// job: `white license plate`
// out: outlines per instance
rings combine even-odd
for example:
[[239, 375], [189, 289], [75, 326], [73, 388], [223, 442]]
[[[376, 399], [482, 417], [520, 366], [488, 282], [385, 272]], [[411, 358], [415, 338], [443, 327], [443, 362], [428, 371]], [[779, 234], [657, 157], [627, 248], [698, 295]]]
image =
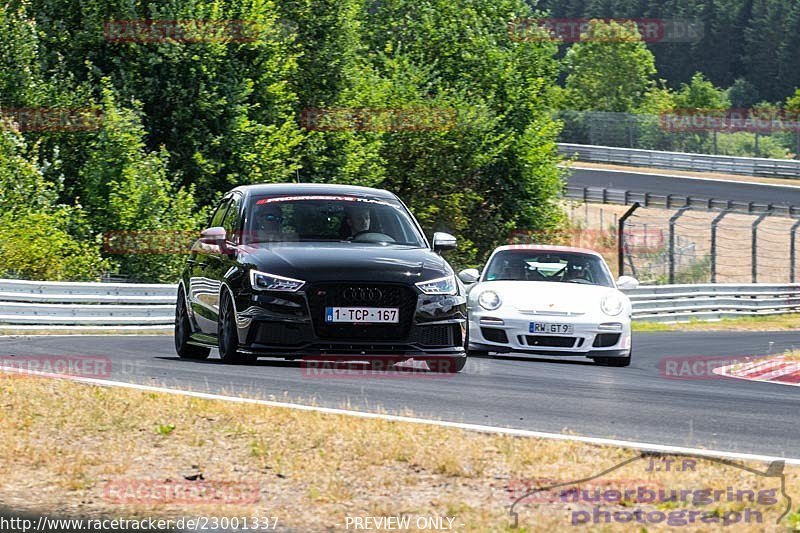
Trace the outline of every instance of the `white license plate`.
[[328, 323], [399, 323], [399, 308], [353, 307], [326, 307], [325, 320]]
[[529, 333], [536, 333], [560, 335], [568, 335], [573, 334], [574, 328], [572, 324], [550, 323], [531, 322], [529, 326]]

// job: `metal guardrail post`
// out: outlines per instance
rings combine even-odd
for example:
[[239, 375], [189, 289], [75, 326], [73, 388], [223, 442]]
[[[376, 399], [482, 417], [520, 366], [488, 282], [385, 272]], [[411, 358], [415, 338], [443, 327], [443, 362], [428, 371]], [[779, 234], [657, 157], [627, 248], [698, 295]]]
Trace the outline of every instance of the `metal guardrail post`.
[[710, 247], [711, 263], [710, 267], [711, 283], [716, 283], [717, 267], [716, 259], [717, 259], [716, 247], [717, 241], [717, 226], [727, 214], [731, 212], [730, 201], [728, 203], [728, 207], [713, 219], [711, 225], [711, 238]]
[[790, 282], [795, 284], [795, 278], [796, 270], [795, 266], [796, 262], [796, 233], [800, 225], [800, 219], [798, 219], [793, 225], [790, 230]]
[[675, 224], [679, 217], [683, 215], [686, 211], [690, 209], [690, 206], [682, 206], [669, 220], [669, 283], [674, 285], [675, 273], [675, 232], [674, 230]]
[[751, 244], [751, 256], [752, 278], [752, 283], [757, 283], [757, 229], [759, 224], [770, 214], [771, 208], [771, 203], [765, 212], [758, 216], [756, 220], [752, 223], [751, 236], [752, 243]]
[[624, 227], [627, 220], [641, 205], [636, 201], [619, 219], [617, 239], [618, 238], [617, 246], [618, 260], [618, 270], [619, 276], [624, 275], [624, 244], [623, 240], [624, 236]]

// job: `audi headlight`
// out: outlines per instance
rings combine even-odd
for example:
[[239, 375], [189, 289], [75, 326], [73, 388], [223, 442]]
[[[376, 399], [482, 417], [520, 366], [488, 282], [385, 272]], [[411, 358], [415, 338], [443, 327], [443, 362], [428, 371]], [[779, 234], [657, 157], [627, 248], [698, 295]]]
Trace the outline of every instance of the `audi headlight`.
[[259, 291], [268, 291], [297, 292], [305, 283], [305, 281], [289, 278], [267, 273], [261, 272], [254, 270], [250, 270], [250, 281], [253, 289]]
[[479, 296], [478, 301], [479, 305], [485, 309], [491, 311], [495, 310], [501, 306], [502, 302], [498, 294], [491, 290], [487, 290], [482, 292]]
[[456, 280], [454, 275], [450, 275], [428, 281], [415, 283], [416, 285], [425, 295], [451, 295], [456, 294], [457, 288]]
[[618, 295], [614, 294], [609, 294], [602, 298], [601, 303], [601, 308], [604, 313], [610, 316], [614, 316], [619, 315], [622, 311], [624, 307], [624, 302]]

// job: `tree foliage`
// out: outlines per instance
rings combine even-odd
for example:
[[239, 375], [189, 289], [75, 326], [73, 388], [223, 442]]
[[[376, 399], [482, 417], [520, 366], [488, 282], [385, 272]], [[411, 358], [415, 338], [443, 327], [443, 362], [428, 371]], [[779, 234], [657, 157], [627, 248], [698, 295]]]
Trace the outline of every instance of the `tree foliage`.
[[[144, 141], [145, 131], [136, 112], [131, 109], [119, 108], [112, 88], [106, 87], [103, 92], [103, 127], [88, 144], [86, 162], [80, 172], [83, 196], [97, 226], [131, 236], [129, 242], [142, 242], [142, 236], [151, 231], [176, 232], [195, 229], [199, 222], [193, 195], [195, 186], [183, 187], [177, 177], [170, 178], [169, 154], [165, 148], [153, 152], [147, 151]], [[177, 279], [183, 261], [180, 255], [143, 253], [134, 247], [127, 253], [115, 257], [119, 274], [146, 281], [165, 282]]]
[[53, 184], [47, 182], [37, 161], [35, 148], [31, 149], [13, 125], [6, 122], [0, 130], [0, 277], [64, 280], [97, 280], [108, 265], [100, 256], [99, 246], [87, 229], [85, 214], [79, 206], [56, 205], [57, 191]]
[[[555, 142], [559, 127], [548, 115], [559, 69], [553, 43], [516, 42], [507, 35], [508, 20], [536, 15], [523, 0], [476, 3], [466, 0], [391, 0], [373, 3], [363, 0], [177, 0], [130, 3], [117, 0], [10, 0], [0, 11], [0, 108], [87, 108], [103, 114], [102, 126], [93, 131], [23, 131], [7, 142], [23, 142], [24, 148], [0, 152], [0, 177], [29, 173], [30, 179], [17, 182], [10, 178], [2, 193], [10, 205], [30, 205], [31, 223], [44, 224], [43, 213], [71, 211], [70, 224], [53, 225], [92, 250], [69, 253], [96, 255], [100, 237], [113, 231], [198, 230], [208, 208], [227, 190], [239, 184], [301, 180], [378, 186], [397, 191], [418, 215], [428, 233], [443, 229], [458, 233], [463, 245], [453, 258], [460, 264], [476, 264], [514, 228], [539, 229], [560, 224], [561, 215], [555, 201], [563, 187]], [[455, 122], [438, 130], [313, 131], [300, 126], [301, 112], [314, 108], [350, 108], [424, 112], [430, 109], [452, 112]], [[183, 41], [168, 38], [155, 42], [130, 42], [110, 37], [108, 24], [139, 20], [246, 21], [256, 38]], [[179, 255], [106, 254], [101, 265], [138, 281], [173, 281], [184, 258]], [[70, 268], [56, 274], [23, 270], [32, 276], [69, 276]]]
[[565, 57], [566, 81], [565, 85], [575, 109], [584, 110], [623, 112], [632, 111], [641, 105], [647, 93], [653, 86], [653, 77], [656, 72], [653, 54], [647, 49], [635, 24], [618, 23], [613, 21], [590, 20], [588, 33], [582, 33], [582, 40], [571, 46]]
[[689, 82], [696, 72], [703, 72], [711, 82], [720, 87], [731, 87], [739, 78], [748, 82], [757, 90], [753, 102], [761, 100], [782, 101], [800, 85], [800, 69], [796, 69], [800, 47], [800, 3], [795, 0], [714, 0], [582, 1], [542, 0], [536, 5], [556, 18], [580, 18], [657, 19], [679, 22], [686, 21], [699, 23], [700, 33], [686, 38], [648, 42], [647, 47], [653, 52], [659, 75], [673, 89]]
[[701, 73], [696, 73], [688, 84], [682, 84], [680, 89], [676, 94], [674, 98], [676, 106], [681, 109], [718, 110], [724, 110], [730, 108], [730, 102], [725, 91], [716, 87]]

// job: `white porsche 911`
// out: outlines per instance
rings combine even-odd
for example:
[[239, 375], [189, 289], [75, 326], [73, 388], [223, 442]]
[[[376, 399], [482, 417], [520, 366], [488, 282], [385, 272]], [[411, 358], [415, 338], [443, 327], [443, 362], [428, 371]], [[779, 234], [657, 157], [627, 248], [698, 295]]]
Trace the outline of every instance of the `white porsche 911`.
[[632, 288], [639, 284], [634, 278], [623, 276], [615, 283], [608, 267], [601, 255], [588, 249], [558, 246], [534, 245], [509, 245], [495, 249], [482, 273], [475, 269], [462, 270], [458, 276], [469, 288], [468, 302], [469, 322], [469, 351], [476, 355], [490, 352], [501, 353], [509, 352], [551, 355], [579, 355], [591, 358], [597, 363], [612, 366], [629, 366], [631, 358], [631, 302], [617, 287]]

